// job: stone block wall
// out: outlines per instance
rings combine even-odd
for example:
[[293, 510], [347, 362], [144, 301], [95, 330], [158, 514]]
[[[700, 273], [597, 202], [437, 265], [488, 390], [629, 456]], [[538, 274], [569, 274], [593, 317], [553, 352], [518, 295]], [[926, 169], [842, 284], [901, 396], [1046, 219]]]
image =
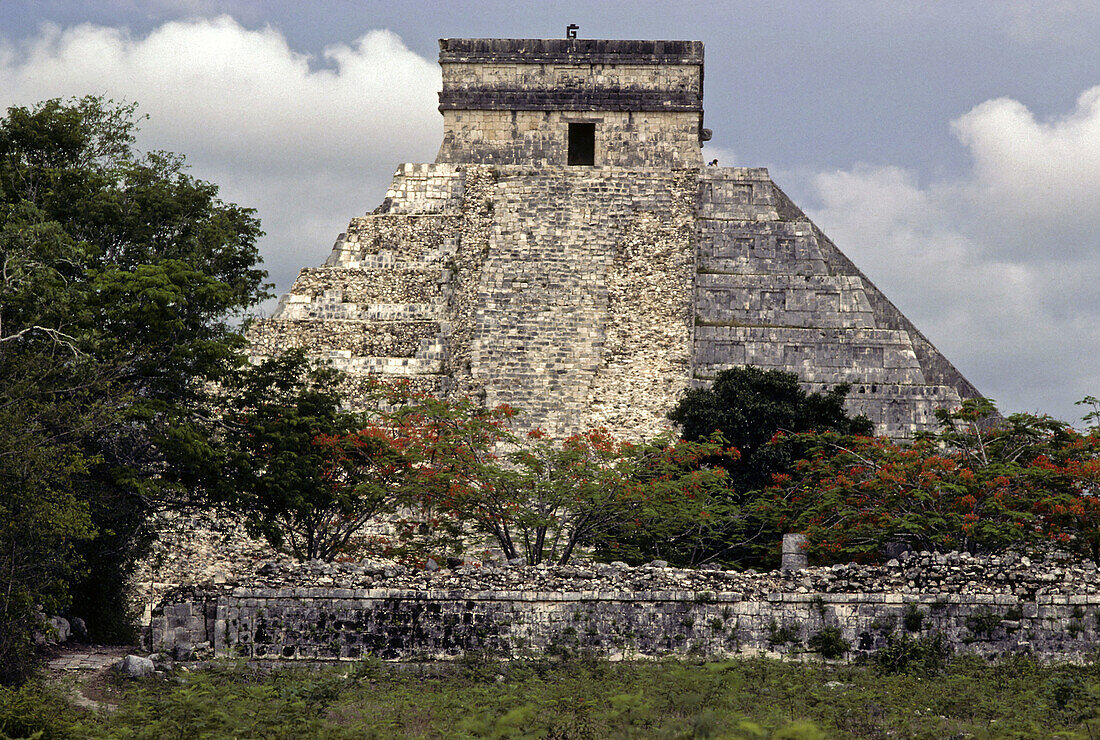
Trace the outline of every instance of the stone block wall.
[[595, 166], [640, 168], [663, 164], [672, 169], [701, 166], [700, 131], [701, 122], [699, 113], [656, 111], [559, 111], [443, 110], [444, 138], [436, 162], [463, 162], [484, 164], [565, 166], [567, 162], [569, 123], [595, 123]]
[[352, 407], [359, 405], [356, 390], [368, 374], [408, 382], [418, 390], [444, 394], [451, 386], [452, 297], [455, 281], [454, 266], [469, 219], [465, 218], [464, 197], [477, 197], [477, 187], [467, 193], [468, 172], [451, 166], [404, 165], [396, 172], [385, 202], [372, 214], [352, 219], [345, 234], [341, 234], [323, 266], [303, 269], [273, 318], [256, 322], [249, 330], [254, 357], [270, 356], [292, 348], [306, 348], [310, 356], [348, 374], [347, 399]]
[[901, 439], [935, 426], [935, 409], [957, 406], [962, 399], [979, 394], [908, 321], [772, 182], [766, 170], [758, 168], [704, 168], [699, 174], [696, 230], [698, 268], [695, 284], [696, 324], [693, 363], [694, 383], [702, 386], [723, 369], [746, 364], [796, 373], [809, 390], [823, 390], [844, 381], [855, 386], [846, 404], [848, 412], [868, 416], [878, 433]]
[[444, 119], [444, 137], [436, 162], [558, 166], [567, 164], [567, 134], [570, 121], [596, 124], [596, 166], [693, 168], [701, 165], [703, 48], [700, 42], [624, 41], [573, 39], [444, 39], [439, 42], [443, 84], [439, 107]]
[[690, 379], [691, 286], [694, 258], [691, 234], [694, 173], [606, 168], [503, 168], [498, 168], [492, 227], [474, 316], [471, 373], [491, 404], [508, 403], [525, 411], [524, 423], [561, 436], [593, 426], [606, 426], [628, 437], [648, 436], [668, 426], [661, 417]]
[[651, 437], [669, 428], [664, 417], [687, 385], [704, 385], [723, 369], [745, 364], [794, 372], [813, 391], [851, 382], [848, 411], [869, 416], [879, 432], [902, 438], [935, 425], [934, 412], [977, 392], [773, 184], [766, 170], [755, 168], [648, 168], [449, 165], [402, 165], [382, 206], [373, 214], [353, 219], [322, 267], [304, 268], [276, 316], [253, 327], [252, 337], [257, 356], [297, 346], [357, 378], [371, 373], [408, 381], [433, 392], [475, 394], [489, 404], [508, 403], [527, 412], [522, 424], [562, 435], [601, 425], [626, 438]]
[[651, 437], [669, 428], [664, 416], [690, 381], [695, 263], [694, 216], [696, 170], [494, 166], [401, 166], [380, 212], [353, 219], [323, 267], [303, 269], [276, 316], [252, 326], [254, 355], [263, 356], [299, 346], [357, 379], [370, 374], [416, 382], [436, 392], [476, 395], [490, 405], [508, 403], [523, 410], [522, 427], [541, 427], [559, 436], [600, 425], [629, 438]]
[[371, 655], [387, 659], [449, 658], [471, 651], [486, 651], [506, 657], [588, 651], [616, 659], [679, 655], [715, 657], [758, 655], [804, 658], [811, 654], [812, 638], [826, 628], [835, 628], [849, 645], [848, 658], [881, 650], [892, 633], [918, 638], [941, 634], [956, 652], [995, 656], [1026, 651], [1045, 659], [1084, 660], [1100, 646], [1100, 595], [1095, 564], [1031, 566], [1026, 560], [977, 560], [965, 555], [931, 555], [925, 552], [878, 568], [851, 566], [813, 568], [786, 574], [683, 571], [651, 566], [635, 568], [588, 564], [547, 569], [492, 567], [480, 571], [403, 573], [393, 567], [344, 565], [344, 571], [303, 573], [297, 568], [248, 586], [227, 585], [171, 597], [154, 613], [153, 648], [171, 651], [209, 642], [216, 655], [264, 660], [356, 660]]

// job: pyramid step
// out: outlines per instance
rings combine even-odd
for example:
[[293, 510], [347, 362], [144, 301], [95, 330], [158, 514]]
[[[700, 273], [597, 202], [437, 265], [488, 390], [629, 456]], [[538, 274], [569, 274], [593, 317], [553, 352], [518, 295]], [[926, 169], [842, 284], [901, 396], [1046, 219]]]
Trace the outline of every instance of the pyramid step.
[[802, 327], [857, 327], [874, 328], [874, 318], [859, 278], [844, 276], [750, 275], [698, 274], [696, 280], [695, 300], [697, 324], [761, 324]]

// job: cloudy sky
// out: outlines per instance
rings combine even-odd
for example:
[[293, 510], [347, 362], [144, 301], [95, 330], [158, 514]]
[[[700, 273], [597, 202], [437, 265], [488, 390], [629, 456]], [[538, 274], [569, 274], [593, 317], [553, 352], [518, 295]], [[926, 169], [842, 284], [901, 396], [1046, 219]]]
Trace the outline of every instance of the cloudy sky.
[[981, 390], [1007, 411], [1036, 411], [1075, 421], [1083, 411], [1073, 401], [1100, 393], [1100, 5], [1092, 0], [1002, 0], [917, 3], [898, 0], [744, 0], [725, 2], [525, 2], [518, 0], [405, 2], [260, 0], [0, 0], [0, 108], [89, 93], [138, 102], [146, 115], [140, 145], [185, 153], [194, 175], [220, 184], [225, 199], [257, 208], [267, 233], [262, 245], [267, 267], [280, 292], [289, 287], [298, 267], [319, 264], [351, 217], [374, 209], [398, 162], [432, 161], [439, 143], [437, 38], [451, 36], [556, 37], [577, 22], [582, 37], [700, 39], [706, 43], [706, 125], [715, 131], [704, 155], [727, 165], [763, 166], [862, 269]]

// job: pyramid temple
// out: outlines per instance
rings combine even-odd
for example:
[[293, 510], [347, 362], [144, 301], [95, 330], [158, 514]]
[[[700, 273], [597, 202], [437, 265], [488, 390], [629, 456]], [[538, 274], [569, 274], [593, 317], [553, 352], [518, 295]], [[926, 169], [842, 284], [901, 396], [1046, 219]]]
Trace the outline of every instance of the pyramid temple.
[[934, 426], [934, 411], [980, 394], [774, 183], [765, 169], [703, 165], [703, 46], [702, 42], [568, 39], [445, 39], [441, 41], [443, 141], [434, 163], [400, 165], [380, 206], [352, 220], [323, 265], [304, 268], [272, 318], [255, 323], [250, 335], [258, 357], [296, 346], [346, 372], [351, 382], [369, 375], [398, 379], [443, 396], [470, 395], [489, 405], [507, 403], [524, 410], [523, 424], [561, 435], [601, 425], [626, 438], [648, 438], [670, 428], [665, 416], [686, 388], [704, 384], [722, 369], [744, 365], [795, 372], [812, 391], [850, 382], [849, 411], [869, 416], [879, 432], [900, 439]]

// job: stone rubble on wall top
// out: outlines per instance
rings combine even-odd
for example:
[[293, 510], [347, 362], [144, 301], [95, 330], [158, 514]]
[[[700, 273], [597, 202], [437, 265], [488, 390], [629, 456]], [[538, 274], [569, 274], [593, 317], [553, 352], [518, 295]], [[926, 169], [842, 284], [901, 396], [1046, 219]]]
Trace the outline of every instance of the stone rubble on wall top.
[[1095, 563], [1049, 558], [1040, 564], [1015, 554], [978, 557], [965, 553], [921, 553], [908, 553], [883, 565], [839, 564], [790, 572], [683, 569], [664, 567], [661, 561], [642, 566], [583, 562], [561, 566], [528, 566], [494, 562], [448, 568], [416, 570], [398, 564], [367, 561], [338, 563], [269, 561], [252, 573], [232, 576], [223, 582], [185, 587], [186, 592], [226, 593], [246, 591], [314, 588], [369, 589], [487, 592], [496, 591], [519, 592], [657, 592], [661, 591], [735, 593], [746, 599], [780, 593], [1001, 594], [1032, 598], [1043, 595], [1083, 595], [1100, 593], [1100, 574]]
[[891, 645], [901, 628], [913, 641], [939, 636], [953, 652], [993, 656], [1028, 652], [1042, 659], [1088, 661], [1100, 642], [1100, 575], [1095, 564], [1048, 556], [1039, 563], [1013, 554], [979, 558], [961, 553], [915, 553], [878, 566], [844, 564], [785, 572], [744, 572], [582, 562], [564, 566], [529, 566], [493, 562], [422, 571], [386, 563], [266, 563], [252, 576], [172, 591], [154, 612], [150, 627], [153, 649], [177, 653], [208, 643], [214, 655], [259, 660], [358, 660], [370, 654], [386, 660], [450, 659], [472, 651], [509, 657], [564, 654], [580, 650], [617, 660], [677, 654], [705, 657], [762, 655], [800, 659], [813, 654], [815, 641], [828, 628], [849, 657], [872, 654]]

